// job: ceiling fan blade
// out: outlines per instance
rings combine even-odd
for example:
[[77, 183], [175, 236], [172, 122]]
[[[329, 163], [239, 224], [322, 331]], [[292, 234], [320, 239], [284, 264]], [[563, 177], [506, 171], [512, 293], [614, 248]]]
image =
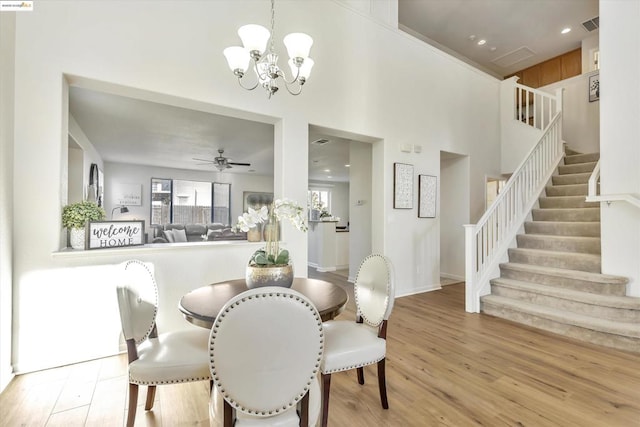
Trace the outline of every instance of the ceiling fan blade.
[[195, 158], [191, 158], [194, 160], [203, 162], [212, 163], [216, 163], [216, 161], [214, 160], [205, 159]]
[[245, 166], [249, 166], [252, 164], [248, 163], [244, 163], [232, 162], [228, 162], [226, 163], [230, 165]]

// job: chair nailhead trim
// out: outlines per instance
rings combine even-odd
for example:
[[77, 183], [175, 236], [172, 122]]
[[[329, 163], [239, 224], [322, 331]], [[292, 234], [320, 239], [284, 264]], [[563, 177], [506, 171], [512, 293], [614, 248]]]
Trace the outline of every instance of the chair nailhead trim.
[[[378, 327], [385, 318], [377, 319], [369, 319], [366, 315], [359, 310], [360, 305], [358, 301], [358, 294], [357, 290], [358, 282], [358, 277], [360, 273], [359, 269], [354, 283], [354, 296], [356, 301], [356, 305], [358, 314], [362, 317], [365, 322], [371, 326]], [[372, 258], [382, 257], [386, 264], [387, 260], [380, 255], [376, 254], [369, 255], [362, 261], [361, 266], [369, 259]], [[390, 274], [390, 270], [387, 265], [387, 294], [388, 295], [390, 291], [389, 287], [391, 282]], [[387, 306], [389, 302], [388, 299], [389, 297], [387, 297]]]
[[350, 370], [366, 366], [377, 363], [382, 360], [386, 357], [382, 357], [375, 360], [369, 362], [365, 362], [358, 364], [350, 366], [335, 369], [326, 371], [322, 371], [322, 374], [328, 374]]
[[172, 380], [162, 381], [147, 381], [137, 380], [130, 376], [129, 383], [133, 384], [142, 385], [154, 385], [173, 384], [200, 381], [209, 380], [212, 378], [209, 376], [203, 377], [189, 378]]

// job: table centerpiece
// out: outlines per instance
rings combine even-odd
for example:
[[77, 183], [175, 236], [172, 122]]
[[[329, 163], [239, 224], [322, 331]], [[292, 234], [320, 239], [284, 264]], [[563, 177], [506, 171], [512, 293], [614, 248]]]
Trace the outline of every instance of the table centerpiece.
[[307, 232], [307, 226], [304, 219], [303, 208], [294, 201], [285, 198], [275, 200], [273, 203], [258, 210], [248, 208], [248, 212], [238, 217], [238, 222], [235, 228], [246, 232], [260, 224], [264, 224], [264, 235], [266, 246], [254, 252], [249, 260], [246, 271], [246, 281], [248, 289], [263, 286], [275, 286], [290, 287], [293, 281], [293, 266], [290, 262], [289, 250], [280, 248], [279, 235], [280, 220], [287, 219], [300, 231]]

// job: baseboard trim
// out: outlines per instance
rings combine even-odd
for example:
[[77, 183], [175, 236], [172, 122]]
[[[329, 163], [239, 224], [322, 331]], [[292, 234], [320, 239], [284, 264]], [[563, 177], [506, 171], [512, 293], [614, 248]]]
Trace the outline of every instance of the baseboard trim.
[[328, 267], [324, 268], [320, 267], [315, 267], [318, 272], [331, 272], [336, 271], [336, 267]]
[[443, 288], [439, 285], [436, 286], [438, 287], [428, 287], [430, 288], [424, 287], [420, 288], [412, 290], [412, 291], [405, 293], [396, 294], [396, 298], [414, 295], [417, 294], [440, 290]]
[[453, 274], [445, 273], [441, 272], [440, 275], [441, 277], [454, 280], [465, 281], [465, 278], [466, 277]]

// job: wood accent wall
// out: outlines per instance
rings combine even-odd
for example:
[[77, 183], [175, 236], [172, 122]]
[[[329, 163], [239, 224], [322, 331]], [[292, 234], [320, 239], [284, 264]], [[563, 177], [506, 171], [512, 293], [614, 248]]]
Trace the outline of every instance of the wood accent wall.
[[515, 75], [519, 77], [518, 83], [534, 88], [543, 86], [581, 74], [582, 72], [582, 61], [581, 48], [571, 51], [504, 77], [505, 79]]

